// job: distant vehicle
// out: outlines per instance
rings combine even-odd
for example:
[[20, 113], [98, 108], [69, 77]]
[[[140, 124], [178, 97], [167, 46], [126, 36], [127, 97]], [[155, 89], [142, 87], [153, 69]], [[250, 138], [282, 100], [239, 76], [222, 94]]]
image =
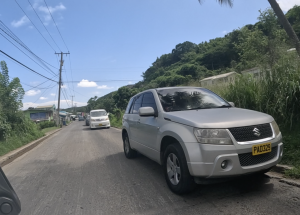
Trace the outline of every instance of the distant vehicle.
[[84, 120], [83, 116], [78, 116], [78, 121], [84, 121]]
[[89, 126], [90, 124], [90, 115], [87, 115], [85, 120], [86, 126]]
[[122, 132], [124, 152], [127, 158], [134, 158], [138, 151], [146, 156], [162, 165], [167, 184], [174, 193], [181, 194], [193, 190], [196, 183], [203, 184], [230, 177], [251, 174], [263, 174], [279, 163], [283, 155], [283, 149], [282, 136], [278, 126], [272, 116], [260, 112], [239, 108], [235, 108], [233, 103], [226, 101], [208, 89], [195, 87], [168, 87], [148, 90], [140, 93], [131, 98], [124, 114]]
[[89, 122], [90, 124], [90, 128], [91, 130], [97, 128], [101, 128], [105, 127], [106, 128], [110, 128], [110, 121], [108, 115], [109, 117], [109, 113], [107, 113], [105, 109], [97, 109], [99, 110], [94, 110], [90, 111], [90, 118]]

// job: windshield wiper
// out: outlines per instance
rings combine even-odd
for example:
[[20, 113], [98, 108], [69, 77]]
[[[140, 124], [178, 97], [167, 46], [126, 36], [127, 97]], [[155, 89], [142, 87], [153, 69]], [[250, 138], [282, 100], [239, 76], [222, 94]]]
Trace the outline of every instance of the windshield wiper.
[[215, 107], [195, 107], [197, 108], [185, 109], [187, 110], [191, 110], [204, 109], [210, 109]]
[[229, 108], [233, 106], [228, 105], [221, 105], [223, 106], [214, 107], [217, 108]]

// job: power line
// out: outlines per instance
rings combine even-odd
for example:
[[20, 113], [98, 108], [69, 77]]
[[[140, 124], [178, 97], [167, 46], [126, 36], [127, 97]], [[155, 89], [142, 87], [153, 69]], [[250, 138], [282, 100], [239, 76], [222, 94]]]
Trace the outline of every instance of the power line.
[[[59, 69], [50, 64], [45, 61], [32, 52], [21, 39], [16, 36], [0, 19], [0, 24], [2, 24], [4, 28], [8, 31], [8, 34], [5, 30], [1, 29], [1, 30], [15, 41], [28, 51], [38, 59], [41, 61], [39, 62], [45, 63], [52, 67], [56, 69]], [[51, 69], [49, 68], [45, 65], [50, 71]]]
[[69, 56], [69, 64], [71, 72], [72, 86], [73, 90], [73, 94], [75, 94], [74, 91], [73, 79], [73, 75], [72, 68], [70, 54]]
[[[40, 86], [45, 83], [49, 81], [50, 80], [47, 80], [45, 81], [40, 84], [36, 86], [34, 86], [28, 90], [26, 91], [25, 92], [25, 93], [33, 89], [38, 87], [39, 86]], [[58, 74], [52, 77], [53, 78], [57, 76], [58, 76]]]
[[55, 43], [59, 50], [61, 50], [51, 35], [46, 27], [42, 21], [34, 8], [29, 0], [28, 1], [29, 3], [37, 16], [44, 27], [53, 41]]
[[[28, 55], [13, 43], [6, 37], [0, 32], [1, 35], [13, 45], [18, 49], [24, 54], [38, 65], [47, 72], [51, 74], [51, 73], [54, 74], [56, 74], [54, 72], [50, 70], [52, 72], [50, 72], [47, 70], [34, 60]], [[1, 27], [0, 29], [2, 30]]]
[[54, 82], [57, 82], [55, 81], [54, 80], [43, 75], [28, 67], [22, 63], [12, 57], [1, 50], [0, 51], [0, 52], [8, 57], [21, 65], [31, 71], [45, 78]]
[[68, 51], [69, 51], [69, 50], [60, 32], [53, 17], [51, 12], [50, 11], [48, 6], [45, 0], [44, 1], [46, 6], [49, 12], [56, 27], [61, 37], [61, 38], [63, 41]]
[[50, 89], [51, 89], [56, 86], [56, 84], [50, 87], [51, 84], [47, 87], [49, 87], [48, 89], [44, 90], [44, 92], [40, 95], [38, 99], [37, 99], [32, 103], [34, 103], [39, 100], [42, 96], [42, 95], [46, 94], [44, 93], [46, 92]]
[[38, 29], [27, 15], [23, 9], [22, 8], [17, 1], [18, 0], [15, 0], [15, 1], [23, 12], [33, 25], [40, 34], [48, 44], [53, 50], [54, 52], [55, 50], [46, 39]]
[[[87, 82], [91, 82], [97, 82], [95, 83], [100, 82], [115, 82], [130, 81], [140, 81], [138, 80], [104, 80], [100, 81], [96, 80], [97, 81], [95, 81], [92, 80]], [[83, 81], [70, 81], [68, 82], [64, 82], [67, 83], [78, 83]]]
[[68, 106], [69, 108], [70, 106], [66, 97], [65, 92], [66, 91], [62, 90], [62, 93]]

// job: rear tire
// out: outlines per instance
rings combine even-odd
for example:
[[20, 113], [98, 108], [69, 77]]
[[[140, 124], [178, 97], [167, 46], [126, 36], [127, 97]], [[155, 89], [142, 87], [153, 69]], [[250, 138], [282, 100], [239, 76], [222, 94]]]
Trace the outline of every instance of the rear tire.
[[167, 147], [164, 153], [163, 161], [164, 161], [163, 165], [165, 177], [167, 184], [171, 191], [177, 194], [182, 194], [190, 192], [194, 190], [196, 186], [194, 179], [190, 174], [189, 171], [184, 153], [180, 145], [178, 143], [176, 144], [172, 144]]
[[130, 145], [129, 139], [127, 134], [125, 134], [123, 138], [123, 145], [124, 153], [126, 157], [126, 158], [131, 159], [136, 157], [137, 155], [137, 151], [133, 150]]

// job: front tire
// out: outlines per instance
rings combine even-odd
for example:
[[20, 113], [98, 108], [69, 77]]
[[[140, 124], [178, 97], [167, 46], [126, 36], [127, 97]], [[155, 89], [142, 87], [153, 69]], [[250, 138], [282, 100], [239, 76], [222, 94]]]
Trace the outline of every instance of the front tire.
[[129, 139], [127, 134], [125, 134], [123, 140], [123, 145], [124, 153], [126, 157], [126, 158], [131, 159], [136, 157], [137, 155], [137, 151], [133, 150], [130, 145]]
[[166, 181], [171, 191], [177, 194], [182, 194], [190, 192], [194, 190], [196, 185], [194, 181], [194, 179], [190, 174], [188, 168], [186, 159], [183, 151], [179, 144], [170, 144], [166, 149], [164, 153], [164, 162], [163, 167], [164, 165], [164, 172]]

